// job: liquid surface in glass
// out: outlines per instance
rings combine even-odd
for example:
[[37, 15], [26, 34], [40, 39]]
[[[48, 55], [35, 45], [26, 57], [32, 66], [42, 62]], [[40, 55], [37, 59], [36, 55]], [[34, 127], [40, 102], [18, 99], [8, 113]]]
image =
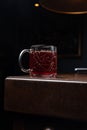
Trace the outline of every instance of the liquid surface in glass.
[[57, 68], [57, 52], [55, 51], [46, 50], [42, 50], [40, 51], [33, 51], [30, 53], [29, 60], [30, 58], [29, 62], [30, 61], [29, 63], [31, 72], [31, 75], [37, 75], [35, 76], [41, 75], [45, 76], [50, 75], [51, 78], [51, 76], [54, 77], [56, 76]]

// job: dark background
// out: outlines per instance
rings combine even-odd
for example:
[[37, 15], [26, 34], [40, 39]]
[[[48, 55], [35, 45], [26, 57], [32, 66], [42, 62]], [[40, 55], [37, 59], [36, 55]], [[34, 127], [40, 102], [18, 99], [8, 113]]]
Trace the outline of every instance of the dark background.
[[[4, 1], [0, 1], [0, 110], [2, 121], [6, 121], [7, 123], [6, 117], [2, 116], [4, 115], [3, 105], [4, 89], [4, 81], [7, 76], [12, 75], [21, 75], [25, 74], [21, 72], [18, 63], [18, 57], [21, 50], [25, 48], [29, 48], [33, 43], [36, 44], [40, 44], [44, 41], [44, 37], [41, 36], [47, 36], [49, 33], [51, 37], [50, 31], [51, 32], [56, 32], [60, 30], [67, 32], [68, 29], [71, 32], [78, 32], [78, 29], [81, 33], [81, 56], [79, 57], [58, 57], [58, 73], [74, 73], [74, 68], [77, 67], [87, 67], [87, 15], [69, 15], [57, 14], [53, 13], [41, 8], [41, 7], [38, 8], [34, 7], [34, 3], [39, 1], [33, 0], [2, 0]], [[58, 45], [59, 44], [54, 42], [50, 44], [54, 44]], [[57, 39], [58, 35], [56, 38]], [[1, 125], [2, 127], [2, 122]]]
[[[34, 3], [38, 1], [26, 0], [19, 1], [21, 0], [17, 0], [10, 1], [12, 0], [7, 1], [4, 0], [0, 5], [0, 42], [1, 46], [0, 47], [1, 67], [0, 67], [3, 74], [12, 75], [18, 75], [21, 73], [20, 70], [18, 63], [18, 56], [21, 50], [25, 48], [29, 48], [31, 44], [39, 44], [43, 43], [48, 44], [53, 44], [58, 46], [56, 47], [61, 47], [61, 52], [63, 55], [63, 49], [64, 51], [63, 44], [66, 39], [65, 43], [66, 42], [68, 48], [72, 45], [74, 38], [71, 34], [72, 33], [77, 35], [77, 40], [81, 39], [79, 40], [81, 41], [76, 41], [81, 43], [81, 56], [79, 57], [69, 56], [67, 57], [58, 57], [58, 72], [67, 73], [73, 73], [75, 67], [86, 67], [86, 41], [87, 43], [86, 36], [86, 26], [87, 16], [85, 15], [68, 15], [58, 14], [51, 12], [48, 11], [40, 7], [38, 8], [34, 7]], [[59, 44], [60, 40], [63, 42], [62, 47]], [[61, 32], [61, 36], [64, 35], [60, 39], [60, 34]], [[81, 33], [80, 37], [78, 38], [79, 33]], [[52, 38], [54, 35], [55, 34], [54, 40], [53, 38]], [[71, 52], [72, 51], [68, 52], [71, 53]], [[59, 56], [59, 52], [58, 55]]]

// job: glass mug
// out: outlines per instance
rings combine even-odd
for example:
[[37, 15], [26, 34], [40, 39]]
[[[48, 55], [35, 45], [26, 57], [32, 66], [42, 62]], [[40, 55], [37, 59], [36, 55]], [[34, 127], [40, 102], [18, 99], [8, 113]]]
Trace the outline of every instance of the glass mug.
[[[26, 72], [24, 73], [29, 73], [30, 76], [35, 77], [56, 77], [57, 75], [57, 48], [55, 46], [51, 45], [33, 45], [29, 48], [31, 49], [25, 49], [20, 52], [19, 57], [19, 65], [21, 69], [21, 71]], [[27, 69], [23, 67], [22, 60], [23, 56], [25, 53], [29, 53], [29, 69]]]

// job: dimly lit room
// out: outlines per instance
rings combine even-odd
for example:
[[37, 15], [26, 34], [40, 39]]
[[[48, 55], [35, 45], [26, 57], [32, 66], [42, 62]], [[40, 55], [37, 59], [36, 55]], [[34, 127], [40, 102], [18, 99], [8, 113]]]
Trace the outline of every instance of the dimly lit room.
[[87, 130], [87, 1], [85, 0], [60, 0], [62, 1], [56, 0], [4, 0], [0, 2], [0, 46], [0, 60], [1, 58], [0, 67], [0, 115], [1, 121], [0, 126], [0, 130], [63, 130]]

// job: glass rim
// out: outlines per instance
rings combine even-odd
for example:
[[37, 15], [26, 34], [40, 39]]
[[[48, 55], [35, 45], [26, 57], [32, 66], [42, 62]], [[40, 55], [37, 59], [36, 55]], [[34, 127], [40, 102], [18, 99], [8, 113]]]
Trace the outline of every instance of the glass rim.
[[54, 47], [54, 48], [58, 46], [52, 45], [40, 44], [33, 44], [35, 45], [31, 45], [31, 49], [33, 47], [38, 47], [36, 48], [41, 47]]

